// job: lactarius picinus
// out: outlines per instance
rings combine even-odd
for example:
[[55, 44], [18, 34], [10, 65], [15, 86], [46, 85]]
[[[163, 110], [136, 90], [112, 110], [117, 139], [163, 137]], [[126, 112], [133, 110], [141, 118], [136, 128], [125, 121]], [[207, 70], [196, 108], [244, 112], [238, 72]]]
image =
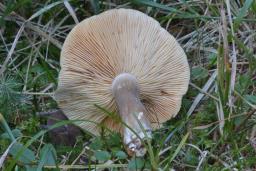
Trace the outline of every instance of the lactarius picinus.
[[[126, 147], [136, 155], [141, 156], [145, 154], [145, 150], [140, 140], [145, 138], [145, 130], [148, 137], [151, 137], [151, 130], [155, 129], [160, 127], [162, 123], [168, 120], [176, 115], [180, 109], [182, 96], [186, 93], [188, 86], [190, 74], [186, 55], [181, 47], [172, 35], [162, 28], [158, 22], [152, 18], [138, 11], [129, 9], [114, 9], [86, 19], [74, 27], [67, 37], [63, 46], [61, 53], [61, 70], [59, 76], [58, 88], [56, 92], [56, 99], [60, 107], [70, 120], [89, 120], [104, 125], [111, 130], [120, 132], [123, 136]], [[82, 122], [77, 124], [84, 129], [96, 135], [102, 130], [98, 125], [91, 122]], [[136, 134], [128, 128], [105, 113], [97, 108], [96, 104], [114, 113], [118, 113], [123, 122], [135, 131]]]

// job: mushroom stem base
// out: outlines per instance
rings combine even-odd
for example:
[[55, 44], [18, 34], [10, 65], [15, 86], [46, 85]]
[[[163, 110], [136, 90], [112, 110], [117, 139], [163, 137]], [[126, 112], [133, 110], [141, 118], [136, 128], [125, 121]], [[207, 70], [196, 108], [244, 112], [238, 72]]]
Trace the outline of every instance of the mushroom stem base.
[[121, 117], [123, 122], [129, 127], [123, 127], [124, 144], [127, 146], [129, 154], [134, 154], [137, 156], [142, 156], [146, 154], [146, 149], [143, 144], [142, 140], [146, 138], [151, 138], [151, 132], [152, 128], [146, 116], [147, 114], [145, 108], [141, 102], [139, 98], [139, 88], [136, 79], [132, 74], [124, 73], [117, 76], [114, 80], [112, 84], [112, 89], [119, 111]]

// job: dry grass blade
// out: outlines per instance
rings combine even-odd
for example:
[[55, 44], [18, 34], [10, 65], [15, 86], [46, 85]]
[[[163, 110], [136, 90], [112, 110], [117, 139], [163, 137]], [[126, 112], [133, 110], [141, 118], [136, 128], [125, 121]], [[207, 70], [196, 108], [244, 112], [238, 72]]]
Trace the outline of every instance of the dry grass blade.
[[200, 171], [201, 169], [200, 168], [203, 163], [204, 159], [205, 160], [208, 153], [207, 151], [203, 151], [200, 157], [200, 160], [196, 169], [196, 171]]
[[[216, 125], [216, 122], [212, 123], [205, 125], [198, 126], [193, 128], [195, 130], [199, 130], [206, 129], [214, 125], [215, 123]], [[220, 122], [217, 122], [217, 124], [218, 123]]]
[[47, 93], [41, 92], [43, 93], [39, 92], [22, 92], [22, 94], [31, 95], [38, 95], [45, 96], [49, 96], [53, 97], [54, 96], [54, 92], [52, 93]]
[[218, 56], [218, 66], [217, 64], [218, 72], [218, 82], [215, 88], [216, 92], [219, 96], [221, 100], [219, 102], [215, 102], [216, 104], [217, 114], [219, 122], [219, 130], [221, 135], [223, 135], [223, 129], [225, 124], [224, 117], [225, 119], [224, 115], [223, 104], [224, 106], [227, 100], [226, 95], [222, 95], [229, 91], [229, 89], [227, 88], [231, 87], [227, 84], [231, 84], [227, 81], [228, 77], [227, 76], [229, 73], [230, 68], [229, 67], [229, 62], [228, 58], [229, 54], [229, 48], [227, 36], [228, 36], [227, 30], [228, 30], [226, 21], [225, 10], [223, 7], [223, 5], [222, 3], [220, 13], [221, 11], [221, 23], [220, 32], [222, 37], [223, 43], [223, 47], [221, 47], [219, 48], [224, 50], [222, 52], [221, 50]]
[[[200, 93], [196, 96], [196, 97], [187, 113], [187, 116], [190, 116], [196, 108], [205, 95], [206, 94]], [[211, 76], [202, 89], [203, 92], [207, 92], [214, 82], [215, 78], [216, 80], [217, 73], [217, 69]]]
[[[256, 60], [255, 56], [256, 48], [256, 0], [250, 0], [235, 1], [229, 0], [218, 1], [210, 0], [205, 1], [195, 0], [164, 1], [150, 0], [125, 0], [105, 1], [95, 0], [75, 1], [67, 0], [41, 1], [23, 0], [10, 2], [0, 0], [0, 77], [12, 79], [0, 79], [0, 112], [5, 114], [8, 123], [12, 123], [0, 137], [6, 139], [9, 135], [13, 135], [12, 141], [16, 138], [23, 138], [19, 142], [34, 153], [36, 158], [27, 164], [19, 161], [21, 155], [27, 154], [23, 149], [17, 157], [11, 154], [13, 150], [12, 142], [0, 144], [0, 170], [20, 170], [40, 164], [41, 170], [90, 170], [94, 171], [113, 170], [174, 170], [229, 170], [243, 168], [242, 170], [255, 170], [256, 142]], [[138, 158], [128, 156], [125, 152], [126, 146], [122, 143], [123, 139], [118, 133], [114, 133], [100, 123], [96, 128], [101, 131], [99, 137], [95, 137], [87, 131], [75, 140], [70, 147], [53, 150], [57, 158], [48, 157], [48, 161], [42, 165], [46, 158], [42, 153], [46, 144], [52, 143], [57, 136], [46, 138], [45, 133], [49, 128], [53, 129], [69, 124], [91, 123], [96, 125], [94, 121], [84, 120], [61, 121], [58, 125], [52, 127], [47, 118], [47, 125], [41, 125], [52, 110], [58, 108], [55, 97], [58, 77], [61, 69], [60, 58], [61, 50], [69, 32], [83, 19], [92, 18], [100, 13], [118, 8], [135, 9], [153, 18], [178, 41], [188, 58], [191, 71], [191, 80], [187, 94], [182, 98], [182, 107], [177, 117], [161, 125], [159, 117], [155, 117], [153, 124], [162, 128], [153, 131], [152, 142], [145, 138], [147, 142], [141, 141], [147, 150], [147, 155]], [[140, 31], [140, 35], [147, 33], [152, 42], [144, 48], [138, 48], [137, 43], [146, 43], [137, 34], [133, 37], [124, 35], [122, 39], [114, 40], [115, 35], [124, 34], [119, 30], [104, 40], [106, 32], [115, 30], [107, 28], [113, 25], [100, 22], [99, 29], [102, 29], [102, 36], [97, 31], [95, 39], [88, 39], [88, 44], [97, 40], [101, 40], [85, 52], [71, 53], [81, 55], [82, 59], [95, 54], [99, 56], [99, 67], [101, 70], [114, 72], [126, 67], [125, 71], [130, 72], [142, 71], [146, 60], [142, 60], [141, 56], [155, 56], [166, 44], [160, 40], [161, 48], [144, 50], [156, 43], [148, 26], [145, 31], [141, 31], [141, 27], [135, 30]], [[132, 131], [135, 131], [118, 117], [117, 111], [112, 113], [112, 107], [115, 103], [115, 99], [105, 100], [106, 95], [112, 95], [108, 85], [105, 89], [102, 85], [110, 84], [115, 73], [109, 81], [104, 73], [104, 79], [97, 79], [92, 86], [87, 86], [87, 78], [77, 80], [82, 83], [78, 88], [86, 88], [78, 99], [87, 98], [88, 90], [96, 89], [92, 95], [96, 98], [90, 102], [95, 105], [92, 114], [100, 112]], [[158, 91], [152, 90], [152, 84], [147, 81], [138, 80], [148, 85], [139, 87], [145, 95], [140, 97], [152, 113], [170, 113], [169, 107], [176, 105], [163, 98], [165, 103], [159, 107], [159, 111], [150, 109], [153, 101], [160, 103], [161, 99], [148, 95], [151, 91], [158, 96]], [[147, 67], [147, 72], [138, 76], [140, 78], [152, 77], [152, 83], [157, 83], [158, 88], [172, 87], [158, 82], [161, 77], [153, 78], [152, 70]], [[136, 57], [136, 61], [132, 67], [127, 67], [130, 62], [125, 62], [123, 66], [118, 67], [120, 56], [129, 56]], [[116, 56], [113, 67], [108, 67], [108, 63], [101, 60], [111, 56]], [[123, 50], [118, 54], [110, 48], [101, 45], [103, 42]], [[137, 19], [130, 29], [125, 27], [125, 31], [130, 32], [140, 23]], [[92, 82], [91, 77], [96, 78], [101, 75], [94, 72], [88, 72], [90, 76], [88, 80]], [[163, 74], [169, 75], [169, 67], [159, 67]], [[88, 71], [82, 68], [75, 72], [76, 76], [81, 75], [82, 71]], [[72, 60], [71, 63], [80, 67], [83, 63]], [[102, 80], [107, 82], [100, 85], [98, 89], [93, 87]], [[103, 99], [97, 97], [101, 92], [107, 90]], [[151, 63], [157, 68], [160, 57]], [[138, 122], [143, 134], [147, 137], [144, 127]], [[65, 130], [64, 136], [69, 140], [73, 140]], [[126, 41], [130, 38], [135, 41], [128, 46]], [[128, 23], [125, 18], [114, 23]], [[57, 138], [61, 143], [67, 140], [62, 138]], [[137, 51], [132, 56], [130, 48]], [[98, 53], [91, 53], [92, 50], [98, 50]], [[143, 91], [144, 86], [150, 90]], [[89, 38], [84, 35], [78, 38]], [[168, 94], [176, 92], [176, 88]], [[73, 104], [79, 104], [76, 99]], [[76, 49], [76, 45], [69, 50]], [[163, 64], [170, 60], [163, 60]], [[102, 103], [109, 102], [109, 106]], [[47, 130], [39, 131], [43, 127]], [[164, 96], [166, 92], [160, 91]], [[189, 136], [185, 135], [188, 131]]]
[[220, 157], [216, 155], [209, 153], [209, 155], [220, 163], [224, 166], [226, 167], [224, 168], [230, 168], [230, 165], [224, 161], [220, 159]]
[[205, 91], [196, 85], [190, 82], [189, 84], [191, 84], [189, 85], [195, 88], [201, 92], [202, 93], [210, 97], [216, 101], [219, 101], [219, 99], [211, 94]]
[[250, 137], [250, 142], [255, 151], [256, 151], [256, 125], [254, 125], [252, 129], [252, 131]]
[[80, 154], [75, 158], [71, 164], [71, 166], [75, 165], [75, 164], [80, 158], [84, 153], [85, 155], [86, 150], [87, 152], [89, 148], [87, 145], [86, 147], [84, 147]]
[[[234, 90], [236, 77], [237, 62], [237, 58], [235, 44], [233, 37], [235, 37], [235, 35], [233, 25], [232, 16], [230, 6], [230, 1], [228, 0], [226, 0], [227, 11], [228, 13], [228, 18], [231, 30], [232, 37], [231, 41], [232, 39], [232, 52], [231, 59], [232, 63], [231, 76], [230, 84], [229, 95], [229, 100], [230, 114], [232, 113], [233, 105], [233, 97], [232, 95]], [[230, 118], [230, 115], [229, 116]]]
[[60, 49], [62, 48], [62, 43], [55, 39], [50, 35], [49, 35], [36, 26], [32, 25], [31, 23], [27, 23], [26, 26], [26, 28], [30, 28], [32, 30], [36, 32], [40, 35], [48, 40], [54, 45]]
[[75, 22], [77, 25], [79, 22], [75, 12], [72, 7], [68, 1], [69, 0], [64, 0], [64, 4], [67, 9]]
[[31, 16], [31, 17], [27, 20], [30, 21], [37, 17], [41, 15], [45, 12], [58, 5], [64, 2], [63, 1], [63, 0], [59, 1], [58, 1], [48, 5], [38, 11]]
[[13, 141], [5, 151], [0, 158], [0, 168], [2, 168], [4, 162], [9, 152], [9, 151], [11, 148], [16, 142], [17, 141]]
[[[45, 12], [46, 12], [46, 9], [50, 9], [53, 7], [57, 5], [62, 3], [62, 1], [55, 3], [54, 4], [50, 6], [51, 8], [49, 8], [49, 5], [47, 6], [48, 8], [42, 8], [45, 10], [41, 10], [34, 14], [27, 20], [21, 16], [14, 12], [12, 12], [10, 16], [4, 18], [7, 20], [15, 21], [17, 24], [22, 25], [24, 23], [26, 28], [28, 28], [39, 34], [41, 36], [48, 40], [54, 45], [60, 49], [62, 48], [62, 43], [52, 37], [53, 36], [48, 34], [37, 26], [33, 25], [30, 21], [30, 20], [34, 19], [34, 18], [39, 16]], [[0, 2], [0, 8], [4, 9], [3, 10], [7, 8], [2, 4]]]
[[23, 23], [18, 32], [19, 33], [17, 33], [15, 38], [12, 44], [12, 46], [9, 52], [8, 53], [8, 54], [3, 64], [2, 65], [1, 69], [0, 70], [0, 74], [1, 76], [4, 72], [10, 59], [11, 59], [12, 55], [14, 52], [15, 48], [22, 33], [25, 27], [25, 26]]
[[[5, 60], [2, 65], [1, 69], [0, 70], [0, 74], [1, 76], [4, 72], [8, 64], [8, 63], [12, 56], [14, 52], [16, 46], [21, 35], [24, 30], [25, 27], [27, 27], [38, 33], [42, 36], [49, 40], [51, 42], [56, 46], [61, 49], [62, 45], [62, 44], [50, 36], [49, 36], [44, 32], [35, 26], [32, 25], [29, 21], [40, 15], [46, 11], [59, 4], [63, 2], [61, 1], [51, 4], [40, 10], [34, 14], [27, 20], [19, 16], [15, 13], [12, 13], [12, 15], [18, 16], [18, 18], [22, 20], [23, 22], [19, 30], [16, 35], [11, 47]], [[2, 9], [6, 9], [6, 8], [1, 2], [0, 4]]]
[[[94, 168], [98, 169], [107, 168], [127, 168], [128, 164], [98, 164], [96, 165], [91, 166], [79, 165], [59, 165], [58, 167], [63, 170], [64, 169], [83, 169]], [[56, 167], [57, 166], [52, 166], [48, 165], [50, 166], [44, 166], [44, 168], [51, 169], [55, 169]]]
[[[198, 128], [198, 130], [202, 129], [206, 129], [216, 124], [218, 124], [223, 121], [227, 120], [230, 118], [226, 118], [223, 120], [219, 120], [206, 125], [197, 126], [193, 128], [191, 128], [197, 130]], [[243, 116], [247, 116], [248, 117], [251, 113], [252, 112], [249, 112], [241, 114], [232, 115], [230, 119], [239, 117]]]
[[[219, 122], [219, 126], [220, 134], [223, 135], [223, 130], [225, 123], [224, 113], [222, 104], [221, 99], [219, 102], [215, 102], [216, 104], [217, 114]], [[217, 85], [216, 88], [216, 92], [218, 92], [217, 89]]]
[[201, 156], [200, 158], [201, 158], [199, 163], [196, 169], [197, 170], [201, 170], [200, 167], [202, 164], [207, 155], [215, 159], [220, 163], [226, 167], [230, 167], [228, 164], [220, 159], [219, 156], [217, 156], [208, 151], [203, 151], [193, 144], [185, 144], [187, 145], [194, 148], [195, 149], [199, 152]]
[[23, 91], [26, 91], [28, 79], [29, 75], [28, 77], [29, 74], [29, 70], [31, 65], [32, 58], [32, 55], [35, 55], [32, 53], [30, 53], [28, 61], [27, 70], [26, 69], [25, 81], [23, 89]]
[[4, 46], [7, 52], [9, 52], [9, 50], [6, 43], [1, 30], [0, 28], [0, 36], [2, 40]]

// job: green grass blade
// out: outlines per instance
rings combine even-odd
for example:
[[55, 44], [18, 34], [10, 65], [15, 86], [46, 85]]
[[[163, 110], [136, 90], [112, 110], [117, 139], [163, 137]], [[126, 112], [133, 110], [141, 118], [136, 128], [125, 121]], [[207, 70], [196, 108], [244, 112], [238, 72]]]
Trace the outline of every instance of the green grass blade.
[[249, 9], [252, 5], [254, 1], [255, 0], [247, 0], [244, 2], [244, 6], [240, 9], [238, 14], [237, 15], [236, 20], [235, 18], [234, 23], [235, 29], [237, 29], [237, 28], [241, 22], [242, 20], [246, 15]]
[[176, 13], [181, 15], [184, 16], [190, 16], [194, 14], [192, 14], [187, 12], [181, 11], [175, 8], [170, 7], [162, 4], [160, 4], [156, 2], [145, 0], [132, 0], [132, 3], [137, 4], [142, 4], [148, 6], [153, 7], [167, 11], [172, 13]]
[[90, 2], [95, 14], [98, 14], [100, 10], [99, 0], [90, 0]]
[[76, 122], [88, 122], [96, 124], [99, 124], [97, 123], [92, 121], [86, 120], [64, 120], [66, 121], [62, 121], [55, 124], [51, 126], [46, 130], [42, 130], [35, 135], [29, 140], [26, 143], [23, 147], [25, 148], [20, 149], [15, 157], [10, 163], [6, 169], [6, 171], [11, 171], [17, 162], [19, 157], [23, 154], [24, 150], [30, 146], [30, 145], [42, 136], [49, 131], [55, 128], [57, 128], [61, 126], [63, 126], [67, 124], [70, 124]]
[[16, 140], [13, 134], [12, 133], [12, 132], [8, 124], [1, 113], [0, 114], [0, 122], [2, 125], [4, 129], [8, 134], [10, 137], [12, 141], [16, 141]]
[[37, 58], [38, 62], [45, 71], [47, 75], [49, 82], [50, 80], [53, 84], [54, 83], [55, 86], [57, 86], [57, 82], [56, 77], [53, 72], [50, 68], [50, 66], [45, 60], [45, 59], [39, 57]]
[[162, 162], [163, 164], [165, 161], [169, 161], [168, 162], [164, 168], [164, 170], [167, 170], [170, 166], [171, 163], [175, 158], [178, 154], [185, 143], [189, 135], [189, 133], [187, 133], [182, 139], [180, 143], [172, 156], [171, 156]]
[[41, 149], [40, 154], [40, 159], [37, 169], [37, 171], [41, 171], [43, 167], [43, 166], [48, 165], [56, 165], [56, 168], [58, 168], [58, 165], [56, 163], [56, 158], [57, 158], [55, 149], [54, 149], [53, 145], [49, 144], [47, 144]]
[[41, 9], [32, 15], [28, 20], [29, 21], [30, 21], [46, 12], [47, 11], [56, 6], [63, 3], [65, 1], [63, 0], [59, 1], [58, 1], [50, 4]]

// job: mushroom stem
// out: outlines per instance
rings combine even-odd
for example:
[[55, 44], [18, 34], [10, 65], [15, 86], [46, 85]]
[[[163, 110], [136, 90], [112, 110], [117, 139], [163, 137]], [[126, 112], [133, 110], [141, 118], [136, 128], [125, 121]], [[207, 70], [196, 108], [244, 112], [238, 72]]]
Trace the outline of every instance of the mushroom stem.
[[[150, 123], [146, 117], [146, 112], [145, 108], [141, 102], [139, 98], [139, 89], [136, 78], [132, 75], [128, 73], [122, 73], [116, 77], [112, 83], [112, 91], [119, 110], [119, 113], [121, 117], [123, 122], [127, 124], [130, 128], [124, 127], [123, 129], [124, 143], [128, 148], [128, 152], [137, 156], [142, 156], [146, 154], [146, 150], [141, 141], [141, 139], [147, 138], [151, 138], [151, 133], [152, 127], [151, 129]], [[140, 137], [138, 137], [130, 130], [131, 127], [137, 134]]]

